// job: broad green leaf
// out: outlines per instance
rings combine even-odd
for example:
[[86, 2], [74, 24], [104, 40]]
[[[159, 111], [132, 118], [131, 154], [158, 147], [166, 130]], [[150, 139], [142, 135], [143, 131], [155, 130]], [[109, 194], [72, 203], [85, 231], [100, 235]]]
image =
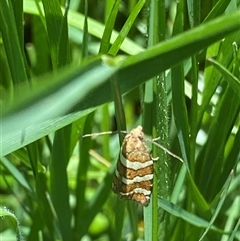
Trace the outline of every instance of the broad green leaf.
[[[20, 94], [19, 100], [16, 105], [9, 108], [2, 121], [2, 135], [3, 133], [2, 143], [3, 151], [2, 155], [5, 155], [10, 152], [28, 144], [76, 120], [82, 116], [92, 111], [95, 106], [94, 102], [86, 101], [101, 84], [108, 81], [109, 76], [116, 72], [116, 68], [102, 64], [101, 58], [93, 61], [86, 66], [79, 69], [75, 67], [54, 76], [54, 80], [49, 76], [44, 85], [42, 81], [34, 90], [25, 89], [26, 93], [23, 100], [23, 93]], [[73, 107], [81, 109], [80, 111], [67, 114]], [[88, 105], [94, 105], [91, 107]], [[91, 100], [96, 100], [95, 98]]]

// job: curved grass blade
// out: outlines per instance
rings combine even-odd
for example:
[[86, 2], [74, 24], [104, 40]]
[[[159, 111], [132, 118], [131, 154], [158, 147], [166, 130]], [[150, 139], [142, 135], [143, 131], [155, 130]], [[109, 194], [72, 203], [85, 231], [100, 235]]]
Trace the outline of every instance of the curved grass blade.
[[21, 241], [22, 240], [22, 236], [20, 228], [20, 225], [18, 220], [16, 216], [10, 210], [5, 207], [0, 207], [0, 218], [2, 219], [1, 222], [5, 221], [4, 222], [10, 227], [14, 230], [16, 230], [16, 237], [17, 241]]
[[[102, 64], [101, 59], [97, 59], [86, 66], [79, 69], [71, 68], [62, 73], [60, 72], [54, 80], [50, 81], [42, 82], [42, 85], [30, 90], [26, 88], [26, 94], [21, 93], [20, 97], [13, 106], [7, 109], [2, 120], [2, 130], [3, 137], [1, 138], [3, 150], [2, 156], [25, 145], [53, 131], [53, 129], [57, 130], [68, 123], [70, 123], [92, 110], [86, 110], [85, 104], [89, 105], [90, 103], [83, 99], [90, 98], [94, 91], [105, 82], [107, 83], [109, 78], [117, 69], [116, 67], [112, 67]], [[82, 111], [68, 115], [65, 114], [78, 105], [82, 106]], [[55, 124], [56, 120], [58, 124], [53, 126], [51, 130], [45, 127]], [[64, 124], [60, 122], [65, 122]]]
[[222, 75], [223, 76], [224, 76], [226, 81], [228, 82], [231, 87], [239, 97], [240, 99], [240, 80], [231, 73], [230, 71], [217, 61], [211, 58], [209, 58], [208, 61], [215, 67], [219, 70]]
[[[193, 225], [197, 227], [204, 228], [208, 228], [209, 226], [209, 222], [187, 211], [178, 206], [177, 206], [170, 202], [166, 200], [160, 198], [158, 201], [158, 205], [166, 211], [173, 215], [174, 216], [180, 218]], [[211, 230], [213, 230], [217, 232], [224, 233], [222, 230], [214, 226], [211, 226]]]

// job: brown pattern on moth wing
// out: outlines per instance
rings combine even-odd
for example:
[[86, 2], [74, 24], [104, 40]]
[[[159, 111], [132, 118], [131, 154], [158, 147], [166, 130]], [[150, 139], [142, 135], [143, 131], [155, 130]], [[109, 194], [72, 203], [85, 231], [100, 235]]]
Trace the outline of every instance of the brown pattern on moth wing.
[[142, 127], [138, 125], [138, 127], [125, 136], [121, 149], [118, 162], [113, 181], [113, 191], [118, 194], [121, 198], [126, 199], [133, 200], [143, 205], [147, 205], [149, 202], [151, 193], [153, 176], [153, 160], [151, 156], [147, 147], [144, 142], [144, 135], [142, 131]]
[[132, 161], [145, 162], [152, 159], [149, 153], [149, 150], [147, 146], [145, 145], [144, 140], [144, 135], [142, 131], [142, 127], [140, 126], [136, 127], [138, 128], [132, 130], [129, 134], [126, 135], [122, 144], [121, 153], [127, 160]]
[[121, 185], [121, 189], [120, 192], [123, 193], [129, 193], [133, 191], [135, 190], [133, 189], [144, 189], [146, 192], [147, 193], [151, 192], [152, 182], [151, 180], [147, 181], [137, 182], [133, 184], [123, 185]]
[[131, 197], [132, 200], [134, 200], [144, 206], [147, 206], [148, 205], [150, 200], [150, 196], [146, 196], [145, 194], [139, 193], [133, 193]]
[[153, 173], [153, 169], [152, 165], [144, 168], [142, 169], [135, 170], [130, 168], [126, 168], [121, 162], [122, 161], [118, 161], [117, 166], [117, 170], [120, 176], [122, 176], [126, 178], [127, 179], [132, 179], [137, 176], [141, 177], [146, 175], [151, 174]]

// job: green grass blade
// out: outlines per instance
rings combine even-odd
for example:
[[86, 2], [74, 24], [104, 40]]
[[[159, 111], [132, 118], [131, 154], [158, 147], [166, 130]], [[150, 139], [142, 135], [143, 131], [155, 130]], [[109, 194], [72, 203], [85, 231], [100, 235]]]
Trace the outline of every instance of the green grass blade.
[[112, 177], [115, 170], [115, 166], [113, 165], [112, 165], [104, 178], [103, 182], [100, 185], [96, 191], [94, 197], [88, 202], [87, 206], [84, 211], [82, 218], [79, 233], [80, 231], [80, 236], [83, 236], [87, 231], [92, 221], [96, 214], [97, 213], [99, 212], [106, 200], [111, 190]]
[[220, 210], [223, 206], [223, 204], [226, 199], [227, 193], [231, 182], [233, 177], [234, 176], [230, 175], [224, 187], [220, 197], [219, 200], [218, 205], [217, 203], [216, 209], [215, 209], [208, 226], [203, 233], [199, 240], [199, 241], [203, 240], [203, 239], [209, 231], [215, 220], [219, 214]]
[[20, 37], [21, 39], [21, 34], [19, 37], [18, 34], [17, 27], [13, 13], [13, 9], [11, 8], [11, 4], [7, 5], [7, 1], [4, 0], [0, 2], [0, 31], [1, 29], [3, 43], [7, 58], [13, 84], [15, 85], [28, 80], [26, 69], [23, 51], [23, 47], [19, 44], [23, 42], [18, 38]]
[[109, 54], [113, 56], [115, 56], [118, 52], [120, 48], [121, 45], [132, 27], [133, 24], [139, 14], [139, 13], [143, 7], [146, 1], [147, 0], [141, 0], [139, 1], [138, 1], [131, 13], [124, 25], [120, 32], [118, 36], [112, 45], [108, 53]]
[[[239, 98], [230, 87], [228, 87], [217, 107], [213, 125], [212, 124], [208, 139], [205, 145], [206, 145], [205, 153], [204, 157], [198, 156], [198, 163], [201, 157], [201, 163], [202, 168], [198, 170], [197, 179], [201, 180], [200, 185], [200, 189], [207, 198], [208, 200], [212, 200], [212, 199], [220, 190], [216, 190], [217, 180], [212, 177], [222, 172], [222, 168], [224, 165], [224, 149], [228, 137], [232, 128], [232, 123], [235, 123], [237, 117], [238, 117], [240, 105], [240, 101]], [[223, 122], [223, 118], [226, 120]], [[229, 117], [226, 119], [225, 117]]]
[[230, 149], [225, 161], [224, 165], [223, 170], [218, 177], [217, 185], [216, 186], [216, 190], [220, 190], [222, 186], [223, 186], [225, 181], [231, 172], [232, 170], [237, 164], [236, 160], [238, 160], [240, 149], [239, 151], [240, 135], [240, 129], [238, 125], [238, 129], [236, 134], [229, 138], [229, 142], [231, 143], [231, 147], [228, 147], [228, 145], [226, 145], [226, 149]]
[[224, 12], [231, 1], [232, 0], [221, 0], [217, 2], [208, 15], [203, 22], [205, 22], [215, 18], [217, 16], [218, 16]]
[[[178, 135], [179, 142], [183, 158], [186, 162], [187, 167], [188, 169], [189, 158], [190, 157], [186, 154], [189, 153], [189, 146], [190, 142], [189, 137], [189, 131], [188, 127], [189, 125], [188, 121], [187, 110], [185, 101], [184, 86], [184, 78], [183, 65], [182, 63], [172, 68], [171, 73], [172, 71], [172, 77], [171, 81], [172, 87], [172, 98], [173, 112]], [[181, 13], [182, 12], [184, 8], [184, 4], [183, 3], [178, 5], [177, 14], [174, 28], [173, 30], [174, 34], [178, 34], [178, 33], [183, 31], [183, 22], [184, 20]]]
[[[33, 235], [37, 236], [40, 229], [41, 231], [42, 227], [40, 226], [46, 226], [48, 230], [49, 234], [52, 239], [52, 240], [59, 239], [63, 236], [61, 236], [61, 232], [59, 229], [59, 224], [56, 215], [55, 211], [52, 207], [53, 203], [51, 201], [47, 184], [47, 179], [46, 175], [42, 173], [38, 173], [37, 177], [36, 178], [36, 188], [38, 204], [38, 210], [37, 210], [35, 215], [39, 218], [38, 223], [39, 227], [36, 227], [37, 230], [32, 230], [31, 235]], [[36, 222], [33, 223], [36, 224]]]
[[[111, 85], [111, 89], [113, 97], [114, 105], [115, 112], [117, 125], [117, 129], [119, 132], [118, 134], [120, 146], [121, 146], [123, 141], [123, 137], [120, 132], [122, 130], [126, 130], [126, 119], [124, 110], [123, 103], [120, 90], [119, 83], [116, 78], [116, 76], [113, 76], [110, 80]], [[124, 211], [125, 205], [121, 199], [120, 201], [118, 196], [115, 209], [120, 211], [117, 215], [114, 220], [114, 225], [115, 231], [118, 237], [116, 241], [121, 240], [120, 238], [122, 233], [124, 217]], [[131, 205], [129, 203], [128, 207]], [[131, 219], [130, 223], [133, 220]], [[129, 207], [128, 210], [131, 209]], [[132, 217], [130, 214], [130, 218]], [[121, 147], [120, 150], [121, 152]], [[115, 167], [116, 169], [116, 164]]]
[[[205, 87], [202, 94], [202, 102], [200, 108], [199, 107], [198, 121], [200, 121], [204, 112], [210, 101], [220, 81], [222, 76], [220, 72], [212, 66], [209, 66], [206, 68], [204, 82]], [[222, 64], [224, 66], [230, 66], [233, 59], [233, 52], [232, 43], [236, 41], [236, 43], [240, 43], [240, 36], [238, 32], [237, 32], [228, 36], [222, 44], [218, 46], [210, 46], [208, 49], [209, 53], [207, 55], [208, 58], [212, 57], [217, 55], [217, 56], [216, 60]]]
[[10, 1], [9, 4], [10, 4], [13, 11], [15, 22], [16, 27], [18, 36], [19, 42], [22, 52], [24, 51], [24, 43], [23, 26], [23, 20], [24, 22], [22, 11], [23, 13], [23, 2], [22, 0], [20, 1]]
[[235, 239], [235, 237], [239, 237], [240, 235], [239, 230], [240, 224], [240, 220], [239, 218], [233, 230], [232, 231], [231, 235], [228, 240], [229, 241], [234, 241]]
[[33, 74], [37, 76], [49, 72], [51, 68], [50, 59], [49, 46], [47, 37], [46, 33], [46, 29], [44, 25], [43, 26], [43, 21], [40, 20], [38, 16], [33, 16], [33, 25], [32, 29], [33, 45], [35, 46], [35, 50], [33, 50], [33, 57], [28, 57], [33, 60], [30, 61], [32, 69]]
[[188, 5], [187, 6], [188, 16], [190, 24], [191, 27], [198, 26], [201, 22], [201, 5], [200, 0], [195, 1], [189, 0], [187, 1]]
[[39, 155], [39, 150], [38, 141], [32, 143], [27, 146], [26, 147], [28, 155], [30, 161], [31, 167], [33, 171], [33, 175], [36, 177], [38, 169], [38, 165], [39, 161], [41, 158]]
[[50, 168], [50, 182], [52, 202], [54, 206], [57, 215], [62, 236], [63, 240], [67, 241], [72, 239], [72, 234], [70, 226], [71, 226], [71, 217], [72, 213], [70, 208], [69, 199], [68, 179], [67, 172], [67, 165], [71, 154], [69, 147], [71, 132], [71, 124], [59, 130], [55, 134], [53, 143], [52, 158]]
[[[222, 17], [190, 30], [176, 36], [143, 52], [134, 56], [131, 56], [124, 61], [124, 63], [119, 73], [119, 79], [128, 79], [128, 84], [132, 86], [132, 87], [137, 85], [133, 83], [138, 82], [139, 85], [144, 80], [146, 80], [158, 74], [162, 71], [168, 68], [173, 66], [196, 53], [211, 44], [225, 36], [226, 37], [229, 30], [233, 27], [233, 32], [238, 30], [240, 22], [240, 10], [239, 12], [229, 15], [228, 14], [226, 18]], [[226, 25], [225, 25], [227, 20], [228, 29], [223, 29]], [[178, 55], [175, 55], [177, 51]]]
[[17, 182], [25, 188], [29, 193], [33, 194], [32, 188], [29, 185], [29, 184], [25, 178], [19, 170], [5, 157], [1, 157], [1, 165], [3, 165], [11, 174], [17, 181]]
[[[83, 221], [83, 217], [84, 209], [86, 205], [87, 201], [86, 198], [87, 178], [87, 174], [90, 164], [89, 153], [89, 149], [90, 151], [92, 141], [91, 138], [80, 138], [79, 145], [79, 161], [77, 175], [76, 179], [77, 182], [75, 190], [76, 196], [76, 203], [74, 211], [75, 220], [76, 220], [74, 225], [73, 234], [75, 240], [79, 240], [82, 234], [78, 231], [82, 228], [81, 227]], [[84, 123], [84, 127], [81, 131], [81, 135], [88, 134], [86, 133], [91, 133], [92, 129], [92, 125], [93, 115], [92, 113], [87, 116], [87, 118], [82, 118]]]
[[[69, 25], [77, 28], [81, 30], [85, 29], [84, 28], [84, 20], [85, 16], [84, 15], [71, 10], [70, 9], [68, 17], [68, 21]], [[97, 21], [91, 18], [88, 18], [89, 32], [92, 35], [100, 39], [102, 39], [103, 34], [105, 27], [104, 25]], [[121, 50], [132, 55], [140, 52], [144, 49], [143, 48], [130, 39], [125, 39], [121, 47]], [[24, 3], [24, 10], [27, 14], [28, 13], [36, 15], [39, 15], [39, 10], [35, 4], [32, 0], [25, 0]], [[112, 44], [117, 37], [119, 33], [117, 31], [113, 31], [112, 34], [111, 41], [110, 41]], [[41, 6], [43, 5], [39, 4], [40, 8], [40, 10], [42, 10]]]
[[122, 0], [116, 0], [114, 4], [111, 11], [109, 16], [108, 17], [104, 31], [102, 37], [100, 48], [99, 52], [101, 53], [105, 53], [105, 55], [108, 51], [110, 46], [110, 41], [111, 37], [114, 27], [115, 22], [121, 1]]
[[60, 6], [59, 1], [55, 0], [51, 1], [43, 0], [43, 4], [46, 21], [47, 30], [48, 34], [48, 38], [50, 46], [53, 69], [54, 67], [55, 71], [58, 67], [60, 58], [59, 59], [60, 49], [60, 45], [59, 45], [61, 40], [58, 38], [62, 35], [61, 34], [63, 19], [63, 15]]
[[[146, 241], [162, 239], [166, 235], [165, 230], [165, 223], [161, 222], [164, 213], [163, 210], [158, 207], [157, 201], [159, 196], [166, 198], [169, 196], [169, 169], [167, 168], [168, 158], [165, 152], [153, 146], [153, 157], [159, 157], [159, 160], [154, 163], [154, 175], [152, 193], [150, 204], [144, 210], [144, 236]], [[153, 137], [160, 137], [161, 143], [163, 146], [167, 146], [168, 140], [168, 127], [166, 106], [167, 100], [164, 73], [159, 72], [157, 77], [155, 76], [145, 84], [145, 91], [143, 113], [143, 124], [145, 132], [150, 133]], [[148, 36], [148, 47], [150, 48], [154, 46], [165, 39], [166, 32], [165, 11], [165, 1], [153, 1], [155, 0], [149, 2], [149, 6], [145, 6], [150, 9], [149, 14], [148, 25], [149, 25], [147, 34]], [[165, 182], [168, 185], [160, 185]], [[161, 234], [159, 238], [159, 233]]]
[[[70, 55], [69, 50], [70, 52], [69, 46], [68, 27], [68, 15], [69, 7], [67, 2], [65, 8], [65, 9], [61, 23], [60, 29], [60, 33], [58, 41], [58, 67], [62, 67], [68, 65], [66, 64], [70, 64]], [[66, 0], [68, 1], [70, 0]]]
[[[159, 206], [171, 214], [176, 217], [178, 217], [193, 225], [197, 227], [203, 228], [207, 228], [209, 226], [209, 222], [187, 211], [176, 205], [175, 205], [168, 201], [160, 198], [158, 202]], [[211, 226], [211, 230], [212, 230], [223, 233], [222, 232], [222, 230], [215, 227], [216, 226]]]
[[86, 0], [85, 1], [84, 11], [85, 15], [84, 22], [83, 35], [82, 46], [83, 44], [82, 49], [82, 60], [86, 58], [87, 58], [88, 54], [88, 41], [89, 37], [88, 26], [88, 1]]
[[126, 205], [126, 203], [122, 200], [121, 200], [117, 197], [116, 205], [114, 209], [119, 211], [115, 211], [114, 224], [113, 232], [114, 230], [114, 235], [116, 235], [116, 241], [120, 241], [121, 240], [123, 227], [124, 221], [124, 213]]
[[[105, 82], [108, 82], [108, 77], [112, 75], [117, 69], [103, 64], [99, 59], [80, 69], [73, 68], [63, 74], [59, 73], [58, 77], [53, 81], [42, 83], [41, 88], [37, 87], [34, 91], [26, 88], [26, 94], [20, 96], [18, 100], [16, 100], [15, 106], [8, 110], [8, 114], [5, 115], [2, 121], [3, 138], [2, 139], [3, 155], [7, 155], [7, 152], [15, 150], [37, 139], [74, 121], [81, 116], [90, 112], [86, 112], [86, 105], [96, 105], [92, 102], [86, 101], [93, 93], [97, 86], [99, 86]], [[61, 116], [72, 108], [77, 105], [83, 111], [80, 113], [73, 113], [69, 116]], [[52, 129], [41, 128], [44, 126], [48, 126], [52, 124]], [[102, 97], [108, 96], [103, 92], [101, 92]], [[56, 123], [53, 119], [60, 116]], [[48, 107], [46, 110], [46, 103], [48, 103]], [[12, 140], [16, 140], [13, 143]], [[110, 90], [108, 94], [110, 95]]]
[[239, 97], [240, 99], [240, 80], [231, 73], [231, 72], [218, 62], [213, 59], [209, 58], [208, 61], [215, 67], [216, 67], [225, 79], [236, 93]]

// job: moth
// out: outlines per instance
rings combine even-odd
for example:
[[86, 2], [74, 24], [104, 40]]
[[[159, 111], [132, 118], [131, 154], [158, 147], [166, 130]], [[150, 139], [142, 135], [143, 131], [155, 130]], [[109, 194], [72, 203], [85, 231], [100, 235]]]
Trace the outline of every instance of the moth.
[[[153, 162], [159, 159], [152, 157], [148, 148], [145, 143], [149, 141], [156, 145], [170, 155], [182, 162], [184, 161], [181, 158], [174, 154], [164, 147], [154, 141], [160, 139], [158, 138], [150, 140], [149, 139], [145, 139], [142, 126], [138, 126], [126, 135], [123, 141], [120, 152], [118, 160], [117, 165], [113, 179], [112, 188], [114, 193], [118, 194], [122, 199], [131, 200], [135, 201], [143, 206], [147, 206], [149, 203], [151, 195], [153, 182]], [[94, 135], [111, 134], [113, 132], [103, 132]], [[83, 136], [85, 137], [92, 136], [92, 134], [88, 134]]]
[[142, 205], [147, 206], [149, 203], [152, 190], [153, 178], [153, 161], [156, 160], [151, 157], [150, 152], [147, 146], [145, 145], [144, 134], [141, 126], [136, 127], [138, 128], [133, 129], [130, 133], [126, 135], [123, 141], [116, 168], [112, 186], [114, 192], [119, 195], [122, 199], [126, 199], [133, 200], [137, 202]]

